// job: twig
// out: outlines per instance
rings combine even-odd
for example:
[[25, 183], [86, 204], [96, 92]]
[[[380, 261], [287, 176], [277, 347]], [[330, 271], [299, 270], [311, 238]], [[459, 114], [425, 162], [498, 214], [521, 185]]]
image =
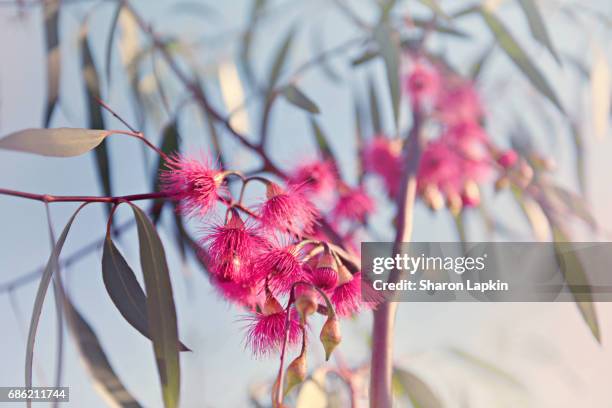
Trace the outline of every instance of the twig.
[[99, 105], [110, 113], [123, 124], [131, 131], [142, 135], [142, 132], [138, 131], [133, 127], [124, 119], [119, 115], [107, 104], [99, 98], [94, 96], [95, 99]]

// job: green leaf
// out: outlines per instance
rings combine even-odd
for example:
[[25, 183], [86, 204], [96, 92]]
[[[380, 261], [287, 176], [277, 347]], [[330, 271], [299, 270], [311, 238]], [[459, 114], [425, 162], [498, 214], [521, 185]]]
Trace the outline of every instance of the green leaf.
[[160, 379], [165, 408], [178, 408], [180, 391], [180, 376], [179, 343], [176, 313], [172, 289], [164, 248], [154, 226], [141, 209], [130, 203], [136, 220], [140, 247], [140, 260], [144, 278], [147, 302], [148, 325], [150, 332]]
[[516, 379], [514, 375], [501, 368], [495, 364], [463, 350], [451, 348], [449, 350], [451, 354], [472, 366], [487, 373], [489, 377], [498, 379], [517, 389], [525, 389], [524, 385]]
[[105, 58], [105, 69], [108, 86], [110, 86], [111, 80], [112, 57], [113, 43], [114, 37], [117, 30], [118, 23], [121, 12], [123, 8], [123, 3], [118, 3], [116, 7], [115, 11], [111, 20], [111, 24], [109, 29], [108, 36], [106, 44]]
[[437, 16], [442, 18], [446, 20], [450, 19], [450, 18], [444, 11], [440, 6], [438, 1], [436, 0], [418, 0], [419, 2], [420, 3], [427, 7], [434, 12]]
[[593, 47], [593, 60], [590, 72], [592, 109], [593, 115], [593, 129], [596, 137], [602, 139], [608, 135], [610, 126], [609, 127], [610, 119], [609, 118], [611, 106], [611, 96], [612, 80], [608, 63], [608, 58], [605, 52], [596, 44]]
[[576, 173], [580, 190], [584, 195], [586, 191], [586, 172], [585, 153], [583, 137], [582, 133], [578, 124], [572, 122], [570, 125], [570, 130], [574, 147], [576, 163], [575, 165], [576, 169]]
[[373, 79], [371, 77], [368, 82], [369, 87], [368, 89], [370, 112], [370, 117], [373, 130], [374, 134], [378, 134], [382, 132], [382, 126], [381, 122], [378, 98], [375, 84]]
[[374, 36], [384, 61], [389, 91], [390, 93], [396, 132], [398, 130], [399, 122], [401, 93], [400, 92], [400, 80], [399, 76], [400, 64], [399, 52], [400, 48], [399, 40], [398, 36], [388, 25], [384, 24], [375, 29]]
[[[34, 349], [37, 330], [46, 294], [54, 272], [57, 268], [59, 256], [61, 252], [72, 224], [77, 215], [88, 203], [84, 203], [79, 207], [71, 217], [66, 225], [54, 247], [41, 277], [34, 303], [31, 320], [29, 328], [26, 346], [25, 377], [25, 387], [32, 387], [32, 380]], [[31, 408], [31, 401], [27, 401], [28, 408]]]
[[[105, 129], [105, 125], [102, 112], [102, 108], [98, 102], [101, 98], [100, 83], [98, 73], [91, 52], [87, 35], [88, 33], [88, 27], [85, 23], [81, 29], [80, 35], [81, 61], [81, 68], [85, 86], [88, 111], [88, 127], [91, 129]], [[110, 161], [108, 153], [106, 140], [102, 142], [95, 150], [96, 165], [98, 177], [105, 196], [112, 196], [112, 189], [110, 169]], [[109, 210], [111, 206], [106, 206]]]
[[312, 131], [318, 146], [320, 152], [323, 158], [331, 162], [336, 166], [336, 160], [332, 150], [329, 144], [327, 137], [317, 122], [313, 117], [310, 121]]
[[485, 65], [492, 53], [495, 48], [495, 42], [485, 49], [481, 56], [477, 59], [470, 69], [470, 78], [475, 81], [480, 75]]
[[48, 127], [50, 123], [53, 112], [58, 101], [59, 94], [61, 59], [59, 36], [60, 0], [52, 0], [43, 2], [43, 9], [46, 49], [47, 91], [47, 99], [44, 117], [44, 127]]
[[140, 408], [141, 406], [130, 392], [125, 387], [112, 367], [105, 352], [100, 343], [94, 330], [90, 325], [75, 307], [67, 296], [64, 296], [64, 307], [70, 330], [75, 339], [78, 350], [82, 358], [81, 360], [92, 377], [94, 381], [96, 390], [103, 396], [106, 401], [112, 401], [113, 406], [124, 408]]
[[[107, 236], [104, 243], [103, 249], [102, 262], [103, 280], [107, 291], [111, 299], [118, 310], [128, 323], [144, 336], [151, 339], [148, 323], [147, 302], [146, 296], [137, 280], [135, 274], [109, 236]], [[179, 351], [191, 351], [181, 343], [179, 345]]]
[[546, 25], [535, 0], [518, 0], [521, 7], [527, 19], [532, 35], [538, 42], [546, 47], [559, 65], [563, 65], [550, 37]]
[[103, 130], [95, 130], [75, 128], [57, 128], [53, 129], [27, 129], [15, 132], [8, 135], [0, 140], [0, 149], [12, 150], [36, 154], [45, 156], [62, 157], [69, 157], [81, 155], [93, 149], [101, 143], [110, 133]]
[[406, 393], [414, 408], [442, 408], [443, 406], [441, 402], [429, 385], [413, 373], [407, 370], [395, 367], [393, 373], [402, 390]]
[[295, 34], [295, 30], [293, 28], [287, 35], [285, 39], [277, 51], [271, 67], [269, 76], [268, 81], [268, 87], [270, 90], [274, 88], [277, 83], [280, 76], [286, 64], [287, 59], [293, 40]]
[[[180, 137], [176, 120], [173, 120], [165, 126], [163, 130], [162, 139], [160, 148], [167, 156], [171, 156], [179, 151], [179, 141]], [[154, 224], [157, 224], [160, 218], [163, 207], [167, 201], [163, 199], [156, 199], [153, 203], [151, 217]], [[160, 183], [159, 176], [165, 168], [165, 160], [160, 156], [158, 160], [156, 171], [154, 176], [153, 187], [154, 191], [160, 191]]]
[[286, 98], [288, 102], [310, 113], [315, 114], [321, 113], [318, 106], [295, 85], [288, 85], [282, 89], [282, 95]]
[[555, 253], [560, 268], [576, 302], [576, 304], [585, 322], [596, 340], [601, 344], [601, 335], [596, 312], [593, 303], [593, 299], [588, 279], [582, 263], [578, 257], [576, 251], [572, 250], [570, 241], [560, 225], [551, 220], [551, 224], [555, 246]]
[[378, 50], [365, 50], [360, 56], [352, 60], [351, 64], [353, 65], [351, 66], [358, 66], [370, 61], [378, 57], [380, 54]]
[[441, 34], [447, 35], [459, 38], [466, 39], [472, 37], [468, 33], [452, 26], [447, 23], [441, 24], [440, 22], [417, 18], [413, 18], [412, 23], [417, 27], [424, 29], [429, 29]]
[[547, 98], [564, 114], [565, 112], [556, 94], [547, 80], [525, 52], [515, 40], [512, 35], [503, 23], [494, 15], [485, 9], [481, 7], [479, 11], [487, 25], [504, 51], [526, 76], [533, 86]]

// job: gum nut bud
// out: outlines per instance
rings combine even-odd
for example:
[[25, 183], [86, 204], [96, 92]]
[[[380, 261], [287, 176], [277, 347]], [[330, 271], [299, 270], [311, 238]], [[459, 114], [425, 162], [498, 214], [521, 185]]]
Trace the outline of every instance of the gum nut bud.
[[286, 380], [285, 387], [284, 391], [285, 395], [290, 392], [292, 388], [301, 383], [306, 379], [307, 373], [307, 366], [306, 353], [304, 352], [299, 356], [291, 362], [287, 369], [286, 376]]
[[447, 200], [447, 206], [449, 209], [452, 215], [456, 216], [461, 212], [462, 208], [462, 200], [460, 195], [455, 193], [452, 193], [448, 195]]
[[495, 191], [499, 191], [508, 188], [510, 184], [510, 180], [509, 178], [505, 176], [502, 176], [498, 178], [495, 183]]
[[426, 204], [429, 208], [435, 211], [440, 210], [444, 205], [444, 199], [439, 189], [435, 186], [431, 185], [426, 187], [423, 193], [423, 197]]
[[238, 212], [234, 207], [230, 212], [229, 211], [228, 218], [226, 224], [228, 227], [233, 228], [239, 229], [244, 227], [244, 223], [240, 216]]
[[276, 298], [270, 294], [271, 295], [268, 295], [264, 304], [262, 312], [265, 316], [268, 316], [277, 313], [283, 312], [283, 308], [282, 307]]
[[521, 187], [525, 187], [532, 181], [534, 173], [533, 168], [527, 163], [522, 161], [519, 172]]
[[277, 184], [273, 182], [269, 182], [266, 186], [266, 197], [268, 200], [278, 195], [283, 194], [283, 188]]
[[478, 185], [473, 181], [469, 181], [465, 183], [465, 184], [462, 196], [462, 202], [463, 206], [470, 207], [477, 207], [480, 203], [480, 191]]
[[345, 267], [342, 263], [338, 269], [338, 281], [337, 285], [339, 286], [351, 281], [353, 278], [353, 276], [346, 266]]
[[336, 269], [336, 263], [334, 259], [332, 254], [326, 251], [319, 258], [317, 264], [317, 268], [329, 268]]
[[296, 295], [295, 306], [303, 322], [309, 316], [315, 313], [317, 309], [317, 303], [315, 290], [310, 287], [304, 287], [303, 285], [299, 285], [296, 289]]
[[336, 316], [329, 316], [322, 328], [320, 335], [320, 339], [324, 347], [326, 355], [326, 361], [328, 361], [330, 357], [332, 352], [340, 343], [342, 339], [340, 329], [339, 322]]
[[510, 149], [501, 153], [497, 160], [498, 164], [504, 168], [508, 168], [513, 167], [516, 163], [518, 159], [518, 155], [515, 150], [511, 149]]

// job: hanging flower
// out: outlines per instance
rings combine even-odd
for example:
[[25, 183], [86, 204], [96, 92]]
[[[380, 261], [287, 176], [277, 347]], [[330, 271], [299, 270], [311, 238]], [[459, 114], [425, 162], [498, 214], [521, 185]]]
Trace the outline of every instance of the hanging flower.
[[267, 187], [267, 200], [259, 207], [260, 222], [264, 229], [273, 229], [298, 235], [311, 232], [316, 222], [318, 213], [313, 204], [305, 197], [301, 188], [294, 185], [284, 188], [275, 183], [270, 182]]
[[289, 181], [291, 184], [304, 186], [304, 193], [311, 193], [317, 195], [323, 195], [332, 192], [336, 186], [337, 180], [336, 169], [335, 171], [334, 164], [326, 160], [315, 160], [298, 165], [297, 167], [291, 174], [289, 177]]
[[211, 272], [222, 277], [238, 282], [243, 282], [253, 277], [252, 268], [252, 259], [263, 250], [263, 244], [264, 240], [256, 234], [254, 228], [245, 225], [235, 208], [228, 213], [229, 218], [226, 224], [213, 227], [211, 232], [203, 238], [202, 243], [207, 246], [212, 268]]
[[172, 195], [175, 199], [179, 200], [179, 204], [178, 208], [184, 215], [198, 215], [203, 216], [215, 205], [223, 188], [224, 175], [222, 171], [213, 168], [208, 159], [200, 160], [177, 154], [168, 158], [165, 164], [167, 169], [162, 171], [160, 175], [161, 185], [161, 190]]
[[368, 214], [372, 213], [374, 211], [375, 205], [374, 201], [367, 193], [363, 187], [359, 187], [355, 188], [348, 188], [340, 189], [340, 195], [332, 211], [332, 217], [336, 220], [346, 220], [363, 222]]
[[303, 275], [303, 271], [302, 266], [298, 258], [298, 250], [292, 245], [287, 247], [272, 247], [261, 255], [255, 262], [253, 267], [255, 276], [259, 276], [262, 279], [267, 279], [270, 287], [275, 293], [285, 293], [289, 291], [294, 283], [302, 279]]
[[372, 139], [368, 145], [366, 145], [363, 151], [363, 163], [365, 171], [380, 176], [390, 197], [395, 197], [399, 191], [399, 187], [403, 166], [401, 160], [401, 153], [402, 145], [400, 140], [396, 139], [393, 140], [379, 135]]
[[[269, 295], [265, 302], [261, 312], [258, 312], [246, 317], [245, 320], [249, 322], [246, 338], [246, 343], [255, 356], [263, 356], [280, 350], [284, 342], [286, 330], [286, 313], [275, 298]], [[301, 336], [301, 330], [296, 312], [293, 310], [289, 319], [288, 334], [288, 346], [293, 346], [299, 343]]]
[[404, 87], [410, 98], [413, 105], [417, 105], [422, 103], [427, 99], [431, 100], [438, 94], [440, 83], [440, 76], [436, 69], [425, 64], [419, 61], [413, 65], [411, 70], [406, 77], [404, 81]]

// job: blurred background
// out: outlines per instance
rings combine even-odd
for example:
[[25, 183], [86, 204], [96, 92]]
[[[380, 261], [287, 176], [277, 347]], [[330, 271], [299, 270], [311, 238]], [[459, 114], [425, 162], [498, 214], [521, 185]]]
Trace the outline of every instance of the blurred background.
[[[394, 353], [398, 364], [419, 374], [449, 407], [610, 407], [612, 305], [596, 304], [602, 342], [596, 343], [574, 304], [402, 303], [398, 310]], [[584, 196], [600, 228], [596, 235], [577, 226], [577, 240], [609, 240], [612, 197], [611, 168], [612, 139], [608, 133], [596, 138], [592, 118], [592, 86], [579, 71], [589, 67], [597, 51], [609, 65], [612, 3], [598, 0], [569, 1], [541, 0], [540, 4], [552, 37], [565, 61], [561, 67], [532, 39], [526, 21], [514, 1], [497, 1], [496, 11], [552, 83], [582, 135], [586, 179]], [[247, 407], [251, 392], [275, 377], [278, 359], [255, 359], [244, 347], [243, 313], [218, 297], [193, 259], [182, 259], [173, 242], [171, 227], [159, 229], [167, 248], [182, 341], [194, 351], [182, 354], [182, 407]], [[231, 77], [253, 4], [250, 0], [181, 2], [140, 0], [131, 3], [158, 33], [176, 40], [177, 51], [195, 62], [215, 104], [231, 111], [249, 92], [235, 86], [227, 90], [227, 74]], [[106, 45], [115, 5], [112, 1], [64, 1], [60, 26], [62, 61], [60, 99], [50, 126], [87, 127], [87, 115], [77, 38], [83, 19], [89, 16], [88, 38], [100, 76], [103, 100], [132, 123], [140, 122], [127, 91], [131, 86], [123, 65], [148, 39], [125, 28], [115, 36], [116, 50], [109, 66], [113, 82], [106, 75]], [[555, 161], [554, 181], [572, 191], [580, 191], [572, 139], [565, 119], [542, 99], [538, 110], [524, 98], [541, 98], [499, 47], [493, 51], [478, 82], [488, 113], [487, 131], [500, 146], [510, 146], [510, 136], [521, 128], [536, 150]], [[42, 125], [46, 98], [45, 49], [42, 10], [36, 3], [0, 1], [0, 135]], [[150, 342], [127, 324], [113, 306], [102, 284], [99, 249], [63, 268], [66, 286], [77, 307], [95, 330], [111, 364], [130, 392], [146, 407], [163, 406]], [[324, 49], [331, 48], [356, 36], [358, 30], [339, 4], [346, 4], [365, 21], [375, 21], [378, 11], [375, 1], [280, 0], [267, 2], [251, 46], [251, 59], [256, 75], [265, 76], [273, 56], [289, 29], [297, 30], [285, 71], [290, 73]], [[329, 62], [341, 79], [333, 80], [321, 69], [308, 70], [300, 79], [300, 87], [320, 106], [319, 120], [343, 169], [352, 174], [356, 153], [353, 97], [366, 98], [365, 80], [371, 78], [384, 89], [384, 64], [374, 60], [367, 70], [353, 68], [349, 62], [360, 55], [357, 49]], [[55, 159], [2, 151], [0, 155], [0, 187], [30, 192], [71, 195], [103, 195], [92, 154], [70, 159]], [[0, 285], [40, 268], [47, 260], [50, 251], [44, 205], [0, 195]], [[22, 386], [27, 329], [36, 291], [36, 280], [14, 288], [3, 286], [0, 301], [2, 336], [0, 386]], [[282, 100], [276, 106], [270, 122], [270, 154], [285, 168], [317, 155], [306, 114]], [[114, 195], [150, 192], [156, 160], [133, 139], [117, 137], [108, 141]], [[508, 191], [497, 194], [483, 190], [485, 204], [500, 226], [491, 234], [478, 214], [465, 214], [468, 240], [533, 240], [528, 224]], [[185, 91], [163, 63], [147, 60], [138, 85], [152, 106], [141, 130], [157, 144], [163, 128], [172, 119], [156, 87], [155, 74], [164, 79], [166, 98], [179, 102]], [[467, 17], [455, 23], [470, 39], [434, 34], [429, 44], [465, 73], [493, 40], [479, 17]], [[70, 387], [70, 407], [107, 406], [93, 386], [71, 338], [67, 334], [63, 384]], [[52, 293], [45, 304], [36, 345], [34, 384], [52, 385], [56, 361], [56, 324]], [[362, 313], [358, 318], [344, 321], [340, 353], [350, 366], [368, 362], [371, 313]], [[68, 257], [82, 247], [103, 237], [106, 222], [104, 206], [91, 205], [79, 216], [70, 233], [62, 257]], [[456, 241], [458, 237], [452, 218], [446, 211], [432, 212], [420, 202], [415, 213], [415, 241]], [[178, 121], [184, 151], [210, 151], [211, 136], [196, 106], [185, 103]], [[229, 168], [253, 169], [254, 159], [232, 139], [219, 132]], [[115, 240], [131, 264], [139, 263], [136, 233], [131, 228]], [[379, 240], [392, 240], [391, 209], [382, 206], [374, 222]], [[76, 205], [55, 203], [51, 208], [55, 231], [60, 231]], [[432, 11], [417, 1], [399, 1], [395, 12], [427, 17]], [[250, 108], [233, 118], [246, 133], [257, 124], [258, 109]], [[467, 1], [451, 0], [439, 2], [448, 11], [461, 9]], [[390, 105], [382, 98], [384, 126], [391, 128]], [[323, 351], [314, 346], [312, 368], [324, 362]], [[107, 128], [123, 128], [118, 121], [104, 112]], [[131, 212], [123, 207], [118, 212], [118, 223], [131, 218]], [[164, 227], [173, 215], [167, 209], [161, 218]], [[124, 39], [130, 37], [139, 44], [136, 49]], [[195, 231], [203, 226], [192, 222], [189, 227]]]

